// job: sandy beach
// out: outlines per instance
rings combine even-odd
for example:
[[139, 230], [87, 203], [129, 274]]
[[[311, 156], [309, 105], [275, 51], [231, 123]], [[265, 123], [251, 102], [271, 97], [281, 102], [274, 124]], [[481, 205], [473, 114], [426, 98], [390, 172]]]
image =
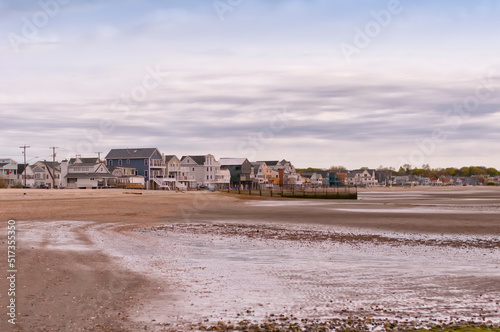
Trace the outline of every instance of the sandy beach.
[[[337, 200], [309, 200], [250, 197], [200, 191], [188, 192], [112, 190], [0, 190], [0, 212], [2, 227], [2, 246], [7, 247], [7, 220], [15, 220], [17, 234], [17, 324], [11, 325], [4, 317], [0, 323], [0, 331], [174, 331], [195, 330], [212, 324], [247, 321], [258, 324], [281, 314], [295, 320], [312, 319], [322, 321], [352, 317], [377, 320], [420, 321], [432, 324], [465, 320], [499, 323], [500, 273], [500, 190], [495, 187], [460, 187], [456, 188], [376, 188], [361, 190], [357, 201]], [[0, 297], [0, 311], [7, 312], [7, 280], [2, 278]]]

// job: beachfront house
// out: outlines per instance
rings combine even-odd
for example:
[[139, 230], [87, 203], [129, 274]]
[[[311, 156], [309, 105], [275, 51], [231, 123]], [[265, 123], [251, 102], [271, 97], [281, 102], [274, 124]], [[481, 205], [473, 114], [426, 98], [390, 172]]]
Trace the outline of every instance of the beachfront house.
[[53, 162], [43, 160], [45, 161], [39, 161], [32, 165], [38, 167], [42, 170], [44, 174], [43, 178], [44, 185], [51, 187], [55, 185], [55, 189], [59, 187], [61, 182], [61, 166], [59, 162]]
[[66, 188], [80, 189], [87, 188], [103, 188], [112, 187], [115, 182], [116, 176], [112, 175], [104, 163], [100, 162], [98, 158], [82, 158], [78, 156], [69, 160], [63, 160], [61, 163], [61, 187]]
[[190, 173], [189, 167], [183, 166], [181, 164], [181, 160], [177, 156], [173, 155], [165, 155], [166, 175], [165, 180], [169, 185], [170, 188], [177, 188], [175, 189], [185, 190], [189, 188], [195, 187], [195, 176]]
[[226, 169], [222, 172], [220, 163], [216, 161], [215, 157], [209, 153], [208, 155], [188, 156], [183, 156], [181, 159], [181, 166], [188, 168], [189, 175], [195, 176], [194, 177], [193, 185], [198, 187], [203, 186], [212, 189], [223, 189], [228, 187], [230, 182], [230, 172]]
[[256, 187], [261, 189], [268, 188], [273, 185], [269, 183], [272, 176], [272, 169], [267, 166], [265, 162], [253, 162], [250, 164], [252, 164], [254, 171], [254, 179], [253, 179], [256, 184], [255, 188]]
[[18, 164], [18, 170], [17, 175], [18, 173], [18, 179], [17, 183], [19, 183], [24, 186], [24, 179], [26, 175], [26, 187], [31, 187], [29, 188], [35, 187], [35, 182], [33, 168], [31, 165], [26, 165], [26, 169], [25, 170], [24, 164]]
[[348, 184], [352, 186], [374, 186], [378, 185], [378, 182], [375, 175], [375, 170], [373, 169], [360, 169], [358, 170], [354, 170], [348, 173]]
[[245, 158], [223, 158], [219, 159], [219, 161], [221, 168], [225, 168], [229, 170], [230, 174], [230, 180], [231, 186], [237, 186], [252, 187], [252, 184], [255, 177], [254, 168], [252, 164]]
[[145, 177], [136, 175], [136, 169], [132, 167], [122, 166], [107, 166], [108, 170], [117, 178], [114, 183], [117, 188], [134, 189], [144, 189], [145, 185], [144, 178]]
[[154, 189], [166, 187], [164, 179], [166, 167], [164, 162], [164, 158], [157, 148], [128, 148], [126, 149], [113, 149], [105, 156], [107, 166], [122, 166], [131, 167], [136, 170], [136, 175], [144, 177], [146, 189]]
[[18, 178], [17, 174], [18, 170], [18, 163], [12, 159], [8, 158], [2, 158], [4, 159], [0, 159], [0, 180], [7, 186], [11, 186], [16, 184], [20, 184], [18, 182]]

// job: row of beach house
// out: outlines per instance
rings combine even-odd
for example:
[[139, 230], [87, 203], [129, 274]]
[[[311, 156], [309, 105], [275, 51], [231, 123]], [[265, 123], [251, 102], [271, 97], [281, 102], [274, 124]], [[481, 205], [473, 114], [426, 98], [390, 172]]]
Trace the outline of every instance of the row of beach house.
[[[432, 178], [416, 176], [389, 176], [387, 172], [370, 169], [331, 171], [311, 171], [297, 172], [292, 163], [286, 160], [264, 161], [251, 162], [246, 158], [221, 158], [217, 160], [212, 154], [179, 156], [162, 154], [157, 148], [128, 148], [126, 149], [112, 149], [102, 161], [99, 157], [83, 158], [78, 155], [73, 158], [61, 162], [49, 161], [40, 161], [26, 166], [9, 158], [0, 159], [0, 180], [7, 186], [19, 186], [35, 188], [123, 188], [181, 190], [204, 188], [220, 190], [232, 187], [257, 189], [352, 186], [421, 186], [480, 185], [484, 184], [484, 179], [473, 177], [446, 177]], [[500, 176], [488, 180], [500, 186]]]
[[302, 176], [296, 172], [294, 166], [286, 160], [278, 161], [261, 161], [251, 162], [245, 158], [221, 158], [217, 160], [212, 154], [202, 155], [187, 155], [180, 158], [174, 155], [164, 155], [156, 148], [128, 148], [126, 149], [112, 149], [102, 161], [99, 157], [83, 158], [78, 155], [73, 158], [61, 162], [41, 161], [26, 166], [11, 159], [0, 159], [0, 174], [9, 186], [41, 187], [74, 188], [126, 188], [182, 190], [197, 188], [207, 188], [216, 190], [227, 189], [231, 186], [258, 188], [272, 188], [276, 186], [303, 186]]

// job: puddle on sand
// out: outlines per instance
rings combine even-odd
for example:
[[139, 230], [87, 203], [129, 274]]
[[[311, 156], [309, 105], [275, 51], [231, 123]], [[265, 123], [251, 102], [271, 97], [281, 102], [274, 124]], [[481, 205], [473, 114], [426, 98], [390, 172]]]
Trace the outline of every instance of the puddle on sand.
[[[386, 243], [323, 241], [301, 241], [299, 231], [296, 241], [244, 235], [245, 229], [236, 224], [191, 224], [178, 227], [172, 226], [137, 229], [127, 240], [129, 267], [144, 272], [172, 287], [175, 295], [167, 300], [160, 298], [145, 304], [136, 320], [161, 323], [194, 323], [208, 320], [214, 322], [221, 320], [236, 322], [245, 319], [261, 321], [269, 314], [293, 315], [298, 318], [312, 318], [325, 319], [352, 316], [393, 319], [453, 319], [498, 320], [500, 289], [500, 257], [498, 248], [493, 245], [483, 248], [467, 244], [467, 238], [460, 247], [428, 245], [417, 243], [394, 246]], [[134, 252], [133, 247], [144, 243], [148, 243], [148, 254], [142, 253], [136, 264], [130, 263]], [[236, 228], [227, 233], [221, 232], [221, 228]], [[121, 255], [118, 249], [114, 255]]]

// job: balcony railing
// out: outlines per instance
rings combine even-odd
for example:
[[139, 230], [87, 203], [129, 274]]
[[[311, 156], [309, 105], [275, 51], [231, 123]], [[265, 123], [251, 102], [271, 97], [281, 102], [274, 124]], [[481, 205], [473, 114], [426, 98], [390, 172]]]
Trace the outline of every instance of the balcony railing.
[[151, 161], [150, 166], [153, 167], [166, 167], [165, 163], [162, 162], [164, 161], [154, 159], [152, 160]]

